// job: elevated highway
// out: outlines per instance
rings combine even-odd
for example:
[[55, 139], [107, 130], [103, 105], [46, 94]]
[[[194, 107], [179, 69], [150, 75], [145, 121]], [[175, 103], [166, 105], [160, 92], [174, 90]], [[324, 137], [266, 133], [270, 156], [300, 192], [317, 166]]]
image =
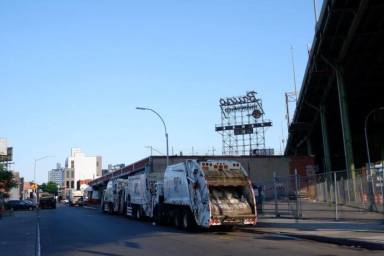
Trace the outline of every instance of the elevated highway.
[[289, 128], [289, 136], [285, 151], [286, 155], [314, 155], [321, 171], [346, 170], [353, 175], [356, 168], [364, 167], [368, 161], [367, 157], [364, 130], [365, 122], [367, 118], [367, 135], [372, 162], [384, 160], [384, 110], [379, 109], [384, 106], [384, 0], [324, 0], [322, 11], [316, 26], [316, 30], [294, 116]]

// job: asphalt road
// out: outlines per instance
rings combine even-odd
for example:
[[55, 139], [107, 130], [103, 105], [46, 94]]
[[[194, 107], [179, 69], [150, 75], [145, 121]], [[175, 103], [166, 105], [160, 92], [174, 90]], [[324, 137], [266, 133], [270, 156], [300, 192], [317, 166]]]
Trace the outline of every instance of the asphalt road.
[[[59, 206], [56, 210], [40, 210], [40, 227], [41, 255], [80, 255], [127, 256], [131, 255], [138, 256], [142, 255], [149, 256], [173, 255], [190, 256], [207, 255], [211, 256], [248, 255], [314, 255], [318, 256], [343, 255], [380, 255], [380, 252], [376, 252], [302, 240], [277, 235], [245, 233], [240, 230], [230, 231], [221, 230], [186, 233], [172, 227], [155, 226], [150, 222], [142, 222], [119, 216], [106, 215], [96, 210], [81, 208], [71, 208], [67, 206]], [[21, 212], [12, 217], [7, 217], [0, 221], [0, 255], [34, 255], [34, 246], [36, 239], [36, 212]]]

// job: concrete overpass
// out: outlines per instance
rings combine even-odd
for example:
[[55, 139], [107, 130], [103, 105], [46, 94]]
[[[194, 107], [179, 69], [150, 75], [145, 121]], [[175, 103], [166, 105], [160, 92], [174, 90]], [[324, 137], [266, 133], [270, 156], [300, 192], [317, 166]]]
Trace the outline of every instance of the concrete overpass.
[[289, 128], [289, 136], [286, 148], [285, 155], [314, 155], [321, 171], [341, 170], [346, 169], [353, 177], [356, 168], [364, 167], [368, 161], [366, 151], [364, 131], [364, 123], [367, 118], [369, 148], [372, 162], [384, 160], [384, 111], [378, 108], [384, 107], [384, 0], [324, 0], [323, 7], [317, 24], [313, 42], [293, 120]]

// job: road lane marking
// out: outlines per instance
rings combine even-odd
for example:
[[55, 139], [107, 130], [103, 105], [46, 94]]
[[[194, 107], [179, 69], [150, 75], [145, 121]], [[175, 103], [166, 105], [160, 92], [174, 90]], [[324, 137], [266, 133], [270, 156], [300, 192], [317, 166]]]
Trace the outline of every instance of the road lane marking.
[[35, 255], [37, 256], [41, 256], [41, 252], [40, 235], [40, 218], [39, 211], [37, 208], [36, 212], [37, 210], [37, 228], [36, 226], [37, 230], [37, 234], [36, 245], [36, 250]]

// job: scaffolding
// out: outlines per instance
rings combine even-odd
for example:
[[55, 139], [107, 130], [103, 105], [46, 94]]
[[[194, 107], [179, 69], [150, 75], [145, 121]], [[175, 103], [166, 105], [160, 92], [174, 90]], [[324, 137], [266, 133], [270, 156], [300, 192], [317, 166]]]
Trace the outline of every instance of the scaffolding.
[[220, 99], [221, 119], [221, 123], [215, 127], [215, 131], [221, 134], [222, 138], [222, 155], [274, 155], [273, 149], [265, 149], [265, 134], [266, 128], [272, 126], [272, 122], [265, 119], [265, 113], [263, 109], [261, 98], [256, 98], [256, 91], [251, 91], [246, 93], [246, 96], [224, 98]]

